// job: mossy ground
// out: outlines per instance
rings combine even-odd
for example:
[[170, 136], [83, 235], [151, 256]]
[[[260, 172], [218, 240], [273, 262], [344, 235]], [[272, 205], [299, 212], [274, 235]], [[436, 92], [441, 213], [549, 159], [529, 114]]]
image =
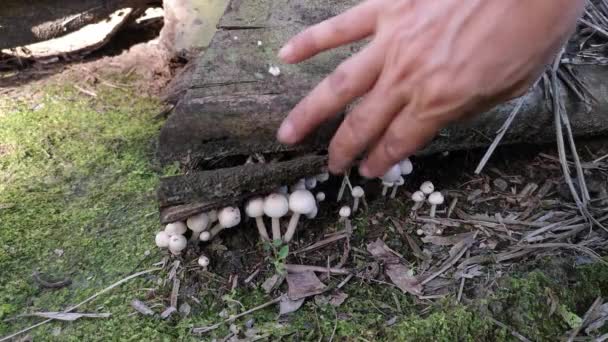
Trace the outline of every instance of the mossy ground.
[[[39, 89], [45, 95], [34, 102], [11, 99], [0, 99], [0, 252], [0, 337], [39, 321], [33, 318], [8, 319], [25, 312], [61, 310], [82, 300], [134, 272], [149, 268], [161, 257], [153, 247], [153, 233], [159, 228], [154, 192], [160, 172], [153, 164], [154, 141], [161, 123], [153, 119], [160, 106], [154, 99], [140, 96], [135, 92], [99, 87], [94, 99], [66, 85], [46, 85]], [[337, 309], [328, 304], [309, 300], [304, 307], [283, 321], [277, 322], [276, 308], [262, 310], [236, 323], [255, 318], [257, 328], [274, 340], [318, 340], [322, 335], [326, 341], [334, 333], [334, 340], [366, 341], [389, 340], [429, 340], [446, 341], [513, 340], [508, 332], [487, 320], [488, 314], [534, 340], [552, 340], [563, 335], [569, 326], [560, 314], [550, 315], [549, 297], [556, 298], [566, 311], [582, 316], [597, 295], [608, 296], [608, 271], [604, 266], [592, 265], [579, 268], [569, 268], [566, 276], [533, 271], [501, 280], [497, 290], [465, 306], [450, 298], [437, 302], [417, 302], [394, 288], [352, 280], [343, 290], [350, 297]], [[143, 299], [159, 278], [155, 274], [135, 280], [102, 296], [81, 308], [81, 312], [108, 312], [113, 315], [107, 319], [82, 319], [71, 323], [53, 322], [28, 333], [37, 340], [77, 341], [150, 340], [198, 340], [189, 334], [190, 327], [212, 324], [219, 320], [219, 312], [227, 308], [233, 314], [242, 308], [233, 299], [248, 309], [271, 299], [258, 290], [240, 289], [219, 299], [211, 289], [195, 295], [201, 301], [187, 318], [166, 321], [134, 314], [129, 302], [136, 298]], [[58, 278], [69, 277], [73, 282], [69, 287], [53, 290], [40, 288], [31, 278], [34, 271]], [[202, 339], [226, 336], [228, 327], [223, 327]], [[367, 220], [358, 220], [358, 235], [366, 231]], [[386, 323], [394, 317], [398, 318], [391, 326]]]

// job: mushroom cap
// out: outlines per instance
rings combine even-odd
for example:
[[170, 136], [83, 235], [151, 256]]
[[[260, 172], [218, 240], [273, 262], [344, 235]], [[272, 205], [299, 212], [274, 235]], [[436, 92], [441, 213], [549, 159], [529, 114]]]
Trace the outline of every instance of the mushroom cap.
[[283, 194], [274, 193], [269, 195], [265, 198], [264, 205], [264, 214], [272, 218], [279, 218], [287, 214], [289, 207], [289, 203], [287, 199]]
[[328, 179], [329, 181], [330, 176], [328, 172], [323, 172], [325, 173], [318, 174], [316, 177], [317, 181], [322, 183], [327, 181]]
[[420, 189], [423, 193], [427, 195], [428, 195], [435, 191], [433, 190], [435, 189], [433, 183], [429, 181], [425, 181], [420, 187]]
[[401, 172], [402, 175], [408, 175], [412, 173], [413, 169], [413, 165], [409, 158], [406, 158], [399, 163], [399, 165]]
[[207, 213], [209, 217], [209, 219], [211, 223], [217, 221], [218, 219], [218, 211], [216, 210], [212, 210]]
[[204, 241], [205, 242], [210, 240], [211, 238], [211, 233], [208, 231], [204, 231], [200, 234], [199, 239], [200, 241]]
[[420, 229], [419, 228], [416, 232], [416, 234], [420, 236], [424, 235], [424, 230]]
[[318, 212], [318, 208], [315, 206], [312, 212], [311, 212], [305, 215], [309, 219], [313, 219], [317, 216]]
[[155, 237], [155, 242], [158, 248], [165, 248], [169, 247], [170, 236], [167, 232], [163, 231], [161, 231], [157, 233]]
[[401, 176], [395, 183], [396, 186], [402, 186], [405, 182], [405, 181], [404, 177]]
[[292, 212], [300, 214], [307, 214], [313, 211], [316, 206], [316, 202], [315, 198], [311, 192], [307, 190], [298, 190], [294, 192], [289, 196], [289, 208]]
[[314, 177], [309, 177], [305, 179], [305, 185], [306, 189], [310, 189], [308, 190], [314, 189], [317, 185], [317, 179]]
[[222, 227], [227, 228], [231, 228], [239, 224], [241, 220], [241, 215], [239, 209], [234, 207], [225, 207], [219, 212], [218, 217], [219, 222]]
[[256, 218], [264, 215], [264, 199], [261, 197], [257, 197], [250, 199], [246, 204], [245, 209], [247, 216], [254, 218]]
[[428, 202], [433, 205], [439, 205], [443, 203], [444, 202], [444, 198], [441, 192], [434, 192], [430, 194], [428, 198]]
[[356, 186], [354, 187], [353, 188], [351, 194], [353, 197], [358, 198], [363, 197], [365, 193], [363, 188], [360, 186]]
[[170, 237], [169, 244], [169, 248], [172, 252], [176, 252], [174, 253], [180, 252], [186, 248], [187, 244], [187, 239], [182, 235], [174, 235]]
[[425, 195], [422, 191], [417, 191], [412, 194], [411, 199], [416, 202], [420, 202], [424, 201], [426, 196]]
[[207, 228], [210, 222], [208, 213], [201, 213], [196, 215], [195, 215], [188, 218], [186, 223], [187, 223], [188, 228], [194, 232], [200, 232]]
[[181, 221], [177, 221], [172, 223], [167, 224], [165, 228], [165, 232], [171, 236], [176, 235], [183, 235], [187, 230], [188, 229], [185, 223]]
[[351, 208], [348, 206], [344, 206], [340, 209], [339, 214], [340, 216], [345, 218], [350, 216], [351, 214]]
[[210, 261], [208, 257], [204, 255], [201, 255], [198, 259], [198, 264], [202, 267], [207, 267], [210, 263]]
[[326, 196], [324, 192], [318, 192], [316, 195], [316, 200], [319, 202], [323, 202], [326, 198]]
[[381, 178], [382, 180], [386, 182], [393, 183], [397, 181], [401, 175], [401, 170], [399, 164], [394, 164]]

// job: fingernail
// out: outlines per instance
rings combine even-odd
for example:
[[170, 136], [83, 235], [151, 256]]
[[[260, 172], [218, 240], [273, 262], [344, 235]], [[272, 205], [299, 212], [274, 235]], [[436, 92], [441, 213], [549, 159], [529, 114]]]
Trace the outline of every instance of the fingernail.
[[283, 143], [288, 143], [286, 144], [292, 143], [295, 139], [295, 134], [296, 134], [294, 125], [292, 123], [289, 119], [285, 119], [282, 123], [279, 129], [278, 134], [278, 140]]
[[362, 164], [359, 168], [359, 174], [363, 177], [370, 179], [373, 178], [371, 171], [369, 168], [369, 166], [365, 164]]
[[279, 58], [284, 61], [289, 60], [294, 50], [292, 44], [288, 43], [288, 44], [281, 48], [278, 55]]

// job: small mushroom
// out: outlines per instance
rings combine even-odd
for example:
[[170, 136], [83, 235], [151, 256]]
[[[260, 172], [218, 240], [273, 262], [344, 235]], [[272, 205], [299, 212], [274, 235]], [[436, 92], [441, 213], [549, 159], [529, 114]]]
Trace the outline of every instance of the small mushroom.
[[169, 246], [170, 236], [167, 232], [163, 231], [161, 231], [156, 234], [155, 238], [155, 242], [158, 248], [168, 248]]
[[246, 214], [250, 217], [255, 219], [257, 228], [260, 236], [263, 241], [269, 241], [270, 239], [267, 232], [263, 219], [264, 213], [264, 199], [260, 197], [255, 197], [257, 198], [250, 199], [247, 203], [245, 207]]
[[356, 212], [358, 210], [360, 199], [364, 196], [365, 192], [363, 188], [360, 186], [356, 186], [352, 189], [351, 194], [354, 200], [352, 212]]
[[198, 264], [206, 270], [210, 263], [210, 259], [206, 256], [205, 255], [201, 255], [198, 259]]
[[339, 211], [340, 221], [344, 221], [345, 223], [345, 228], [346, 232], [350, 235], [352, 232], [352, 226], [349, 218], [351, 214], [351, 208], [347, 206], [343, 206]]
[[434, 192], [435, 188], [432, 182], [428, 181], [426, 181], [420, 186], [420, 190], [426, 195], [428, 195]]
[[203, 235], [201, 232], [201, 241], [208, 241], [212, 239], [220, 232], [225, 229], [233, 228], [240, 223], [241, 219], [240, 209], [233, 207], [224, 207], [218, 214], [218, 223], [210, 230], [208, 236], [206, 233], [204, 236], [207, 240], [203, 240]]
[[188, 227], [192, 232], [191, 241], [198, 240], [201, 232], [209, 228], [210, 222], [209, 217], [207, 213], [201, 213], [196, 215], [195, 215], [188, 218], [186, 223]]
[[185, 223], [181, 221], [171, 223], [167, 224], [164, 231], [171, 236], [177, 235], [181, 235], [185, 234], [188, 228], [187, 227]]
[[415, 203], [416, 204], [412, 207], [412, 211], [415, 211], [419, 209], [424, 203], [426, 197], [424, 193], [421, 191], [417, 191], [412, 194], [411, 198]]
[[299, 219], [301, 215], [306, 215], [314, 211], [316, 207], [316, 203], [315, 198], [310, 191], [306, 190], [299, 190], [292, 193], [289, 197], [289, 208], [293, 213], [289, 222], [287, 230], [283, 240], [286, 244], [293, 238]]
[[317, 202], [323, 202], [326, 198], [326, 194], [323, 192], [318, 192], [315, 197], [316, 197]]
[[413, 165], [409, 158], [405, 158], [407, 159], [402, 160], [399, 164], [402, 176], [403, 175], [408, 175], [412, 173], [413, 171]]
[[309, 177], [305, 179], [305, 188], [309, 190], [310, 190], [314, 189], [317, 185], [317, 181], [316, 177]]
[[273, 240], [281, 240], [280, 222], [280, 218], [285, 215], [286, 215], [289, 209], [289, 203], [287, 199], [283, 194], [274, 193], [269, 195], [265, 198], [264, 205], [264, 211], [265, 215], [271, 217], [272, 221], [272, 236]]
[[382, 196], [386, 196], [388, 188], [393, 186], [395, 182], [397, 182], [401, 176], [401, 170], [399, 166], [399, 164], [394, 164], [381, 178], [383, 186], [382, 195]]
[[435, 217], [437, 204], [438, 205], [439, 205], [443, 204], [444, 200], [444, 199], [443, 195], [439, 192], [434, 192], [429, 195], [428, 200], [429, 204], [431, 204], [430, 217]]
[[174, 255], [179, 255], [185, 249], [187, 245], [187, 241], [185, 237], [182, 235], [174, 235], [170, 237], [169, 244], [169, 248], [170, 252]]
[[394, 183], [390, 197], [391, 198], [395, 198], [399, 187], [403, 185], [405, 182], [404, 176], [403, 178], [402, 176]]
[[316, 178], [319, 183], [323, 183], [329, 180], [330, 176], [328, 172], [323, 172], [325, 173], [318, 174], [316, 177]]

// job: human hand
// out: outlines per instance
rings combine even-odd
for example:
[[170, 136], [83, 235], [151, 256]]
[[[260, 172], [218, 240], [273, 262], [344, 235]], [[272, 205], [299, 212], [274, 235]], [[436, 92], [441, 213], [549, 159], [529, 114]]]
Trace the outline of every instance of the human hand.
[[279, 56], [285, 63], [297, 63], [326, 50], [369, 37], [374, 37], [365, 48], [341, 64], [292, 110], [279, 129], [278, 138], [282, 143], [296, 144], [323, 122], [334, 116], [356, 98], [365, 95], [362, 101], [347, 115], [329, 145], [329, 170], [341, 174], [358, 156], [367, 153], [360, 166], [360, 173], [367, 177], [379, 177], [391, 166], [423, 147], [439, 130], [450, 122], [487, 109], [503, 101], [524, 94], [570, 35], [584, 6], [584, 0], [367, 0], [342, 14], [308, 28], [291, 39], [279, 52]]

